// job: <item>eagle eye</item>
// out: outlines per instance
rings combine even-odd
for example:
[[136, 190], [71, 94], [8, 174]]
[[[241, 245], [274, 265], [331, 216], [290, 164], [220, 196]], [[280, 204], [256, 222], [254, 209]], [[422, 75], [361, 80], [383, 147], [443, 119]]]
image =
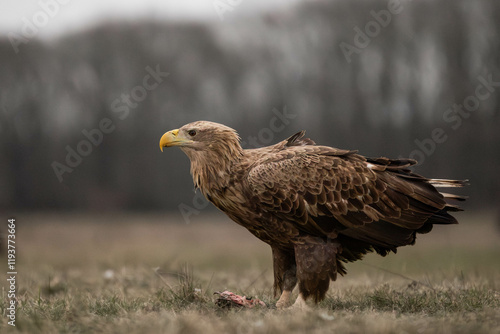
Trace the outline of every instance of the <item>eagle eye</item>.
[[189, 130], [188, 133], [191, 137], [193, 137], [197, 134], [196, 130]]

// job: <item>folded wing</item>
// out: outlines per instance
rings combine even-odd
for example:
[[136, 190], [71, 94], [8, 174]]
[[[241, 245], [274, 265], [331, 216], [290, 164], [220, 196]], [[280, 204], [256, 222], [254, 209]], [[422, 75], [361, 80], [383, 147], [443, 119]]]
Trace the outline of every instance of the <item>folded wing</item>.
[[248, 175], [248, 180], [255, 203], [259, 203], [261, 209], [295, 225], [303, 233], [330, 238], [336, 238], [342, 242], [343, 249], [342, 260], [353, 261], [362, 257], [366, 252], [375, 251], [385, 256], [390, 250], [395, 252], [397, 247], [414, 243], [416, 232], [425, 233], [431, 230], [433, 224], [449, 224], [458, 222], [447, 212], [460, 210], [458, 207], [447, 203], [445, 199], [464, 200], [463, 196], [441, 193], [435, 187], [455, 187], [464, 185], [464, 181], [427, 179], [407, 169], [416, 162], [410, 159], [393, 160], [385, 158], [370, 159], [351, 151], [316, 145], [306, 139], [302, 139], [303, 133], [299, 133], [286, 141], [278, 144], [272, 154], [264, 156], [254, 164]]

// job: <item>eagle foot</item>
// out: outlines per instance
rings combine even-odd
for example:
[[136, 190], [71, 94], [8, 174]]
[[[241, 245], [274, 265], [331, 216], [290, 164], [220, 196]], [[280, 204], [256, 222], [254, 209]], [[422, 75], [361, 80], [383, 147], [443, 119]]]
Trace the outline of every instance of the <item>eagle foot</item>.
[[292, 292], [290, 291], [284, 290], [281, 295], [279, 299], [276, 304], [276, 308], [281, 310], [284, 309], [285, 309], [290, 306], [290, 297]]
[[311, 310], [311, 307], [307, 305], [306, 301], [301, 292], [299, 294], [295, 302], [289, 309], [292, 310], [297, 310], [304, 311]]

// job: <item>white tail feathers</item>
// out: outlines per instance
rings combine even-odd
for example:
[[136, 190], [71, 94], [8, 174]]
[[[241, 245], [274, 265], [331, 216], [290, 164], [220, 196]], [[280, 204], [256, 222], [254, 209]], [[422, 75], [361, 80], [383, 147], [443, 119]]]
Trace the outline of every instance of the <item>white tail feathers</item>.
[[456, 180], [438, 179], [429, 179], [429, 183], [433, 185], [435, 187], [462, 187], [468, 184], [468, 180]]

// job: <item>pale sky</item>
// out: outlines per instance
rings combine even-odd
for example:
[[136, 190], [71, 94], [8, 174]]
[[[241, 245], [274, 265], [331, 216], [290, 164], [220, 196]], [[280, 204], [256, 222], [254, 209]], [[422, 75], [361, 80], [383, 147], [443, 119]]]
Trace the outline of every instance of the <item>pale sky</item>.
[[245, 15], [257, 11], [271, 10], [277, 7], [292, 5], [300, 0], [16, 0], [0, 0], [0, 34], [6, 34], [10, 32], [19, 33], [29, 22], [36, 25], [38, 29], [37, 35], [42, 38], [60, 35], [72, 31], [87, 27], [100, 22], [111, 19], [132, 19], [149, 18], [159, 20], [193, 20], [220, 21], [220, 15], [214, 7], [222, 8], [226, 5], [233, 10], [224, 11], [223, 20], [232, 20], [240, 15]]

